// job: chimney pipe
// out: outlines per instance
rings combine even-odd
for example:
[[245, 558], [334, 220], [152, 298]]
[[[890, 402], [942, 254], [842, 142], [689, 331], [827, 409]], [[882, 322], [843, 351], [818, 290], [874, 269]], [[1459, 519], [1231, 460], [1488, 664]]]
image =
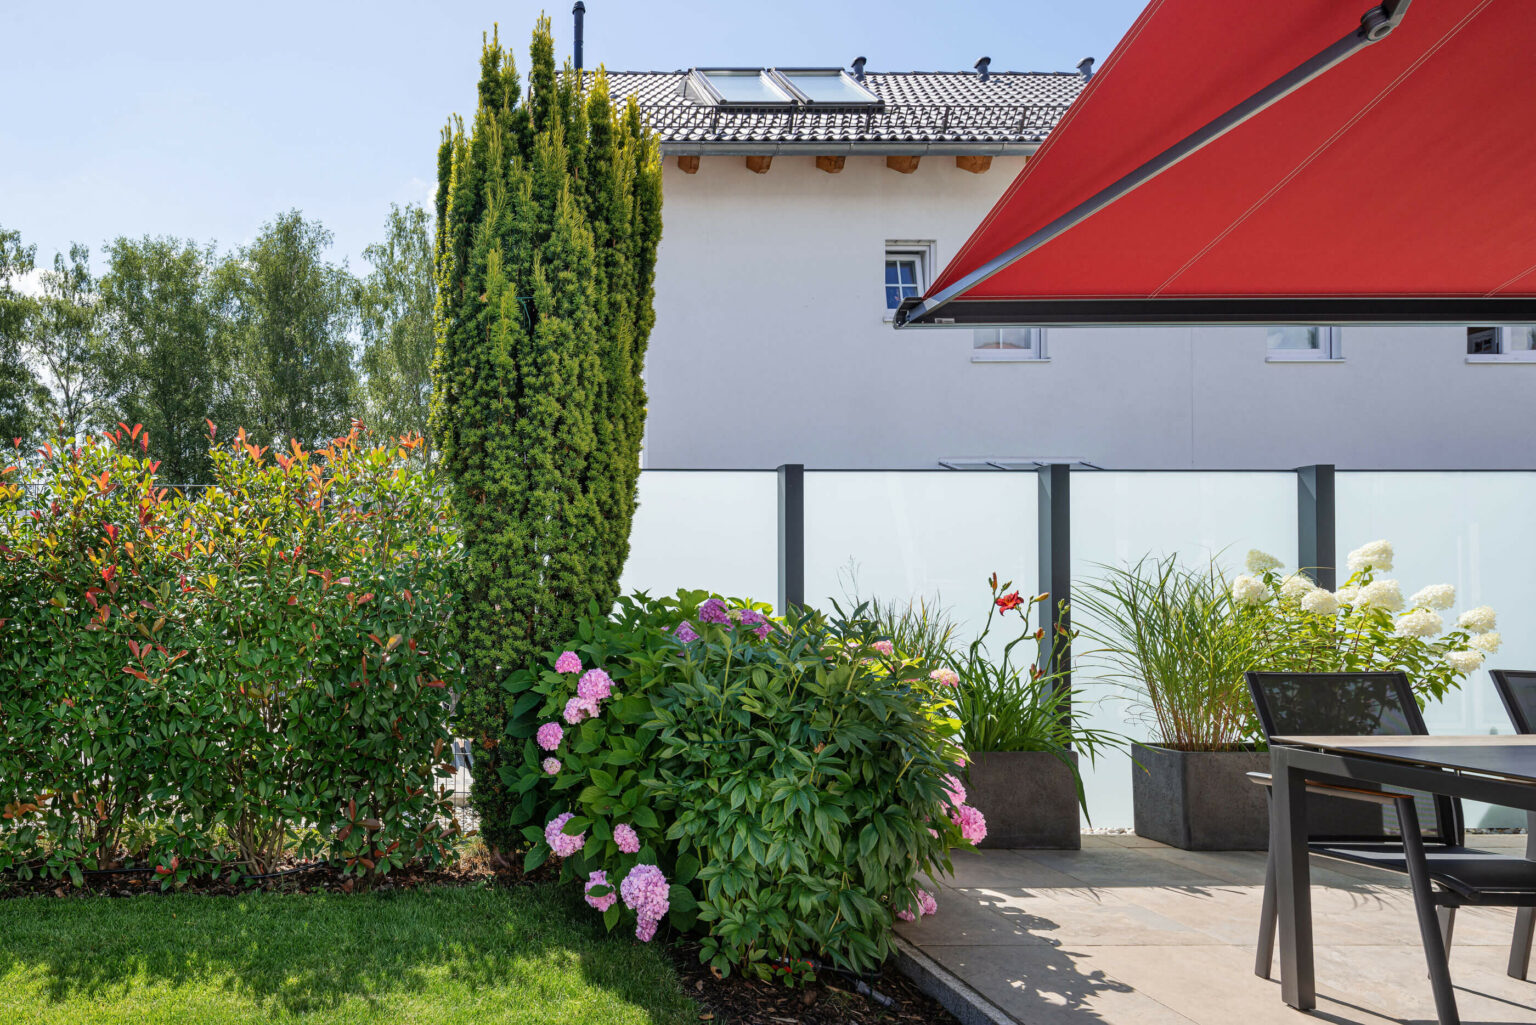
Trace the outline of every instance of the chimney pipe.
[[583, 35], [585, 7], [582, 0], [576, 0], [572, 10], [574, 18], [574, 43], [573, 54], [575, 71], [583, 70]]
[[991, 58], [984, 56], [978, 60], [974, 66], [979, 76], [980, 82], [985, 82], [989, 81], [989, 66]]
[[1076, 66], [1085, 82], [1092, 78], [1093, 71], [1093, 66], [1096, 60], [1090, 56], [1081, 60]]
[[865, 67], [867, 60], [864, 56], [859, 56], [853, 60], [852, 65], [854, 79], [862, 83], [865, 78]]

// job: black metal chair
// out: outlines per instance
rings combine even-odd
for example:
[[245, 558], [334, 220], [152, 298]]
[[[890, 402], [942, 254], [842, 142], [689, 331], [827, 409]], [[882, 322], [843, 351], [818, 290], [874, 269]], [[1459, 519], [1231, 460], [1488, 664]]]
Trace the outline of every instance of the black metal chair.
[[[1458, 906], [1536, 907], [1536, 860], [1466, 848], [1460, 800], [1440, 795], [1366, 788], [1341, 777], [1308, 779], [1308, 846], [1313, 856], [1409, 875], [1431, 980], [1437, 993], [1451, 993], [1448, 956]], [[1265, 737], [1292, 735], [1427, 735], [1428, 731], [1404, 673], [1396, 672], [1332, 673], [1249, 672], [1245, 674]], [[1268, 862], [1255, 970], [1260, 977], [1270, 977], [1278, 915], [1275, 854], [1271, 848]], [[1270, 784], [1268, 774], [1249, 774], [1257, 783]]]
[[[1490, 674], [1517, 734], [1536, 734], [1536, 671], [1491, 670]], [[1536, 909], [1522, 907], [1517, 913], [1515, 935], [1508, 966], [1508, 974], [1513, 978], [1527, 979], [1534, 935], [1536, 935]], [[1526, 858], [1536, 860], [1536, 812], [1527, 812]]]

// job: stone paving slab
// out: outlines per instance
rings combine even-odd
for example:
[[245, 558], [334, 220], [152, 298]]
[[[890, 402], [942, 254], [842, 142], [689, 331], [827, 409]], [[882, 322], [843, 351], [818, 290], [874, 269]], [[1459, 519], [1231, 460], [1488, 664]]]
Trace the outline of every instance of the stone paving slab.
[[[1113, 1025], [1299, 1025], [1309, 1020], [1282, 1003], [1278, 982], [1253, 975], [1253, 959], [1265, 864], [1261, 852], [1183, 852], [1131, 835], [1089, 836], [1081, 851], [987, 851], [955, 854], [955, 875], [934, 885], [940, 914], [898, 927], [904, 939], [1022, 1025], [1096, 1022]], [[1433, 1025], [1434, 1009], [1410, 895], [1402, 876], [1313, 861], [1318, 1006], [1311, 1018], [1335, 1025]], [[1479, 908], [1459, 912], [1450, 965], [1464, 1025], [1533, 1025], [1536, 1021], [1536, 983], [1508, 978], [1504, 970], [1514, 919], [1513, 911]], [[1469, 845], [1506, 853], [1523, 853], [1525, 838], [1517, 834], [1469, 837]]]

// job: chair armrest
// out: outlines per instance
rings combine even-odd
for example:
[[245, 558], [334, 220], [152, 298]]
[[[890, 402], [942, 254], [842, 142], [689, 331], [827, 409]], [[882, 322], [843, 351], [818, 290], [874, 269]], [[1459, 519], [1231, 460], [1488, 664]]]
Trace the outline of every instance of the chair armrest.
[[[1308, 780], [1306, 786], [1308, 792], [1334, 796], [1384, 805], [1393, 805], [1405, 798], [1412, 800], [1411, 795], [1394, 794], [1383, 791], [1357, 787], [1349, 787], [1333, 784], [1329, 784]], [[1261, 786], [1272, 787], [1274, 781], [1269, 773], [1249, 772], [1247, 776], [1250, 781]]]

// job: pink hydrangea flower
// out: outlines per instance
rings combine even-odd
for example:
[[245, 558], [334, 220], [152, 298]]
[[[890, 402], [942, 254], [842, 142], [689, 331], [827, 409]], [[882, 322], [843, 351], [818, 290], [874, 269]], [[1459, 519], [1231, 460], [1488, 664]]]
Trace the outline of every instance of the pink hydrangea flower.
[[936, 900], [933, 896], [923, 889], [919, 888], [917, 894], [919, 905], [919, 909], [921, 916], [930, 916], [936, 914], [937, 908]]
[[555, 671], [559, 673], [579, 673], [582, 669], [582, 664], [577, 654], [571, 651], [564, 651], [557, 659], [555, 665]]
[[[600, 912], [606, 912], [618, 899], [618, 893], [606, 879], [606, 874], [604, 870], [595, 870], [584, 885], [585, 899], [588, 904]], [[595, 888], [602, 886], [609, 886], [608, 892], [601, 896], [593, 896], [591, 891]]]
[[896, 916], [899, 920], [907, 922], [915, 921], [916, 917], [911, 911], [903, 909], [896, 911]]
[[568, 857], [580, 851], [585, 844], [586, 836], [585, 832], [575, 835], [564, 834], [563, 829], [567, 822], [573, 817], [572, 813], [563, 813], [548, 823], [545, 830], [545, 839], [555, 856], [562, 858]]
[[872, 643], [871, 647], [881, 654], [889, 657], [894, 655], [895, 651], [893, 643], [886, 640], [883, 640]]
[[620, 823], [614, 827], [613, 836], [616, 844], [622, 852], [631, 854], [639, 852], [640, 842], [637, 834], [633, 827], [626, 823]]
[[598, 667], [586, 672], [581, 678], [578, 684], [578, 697], [595, 704], [608, 698], [612, 691], [612, 680], [606, 672]]
[[946, 795], [950, 804], [957, 809], [963, 805], [967, 797], [967, 792], [959, 779], [952, 774], [944, 776], [944, 781], [946, 789]]
[[550, 722], [540, 726], [536, 734], [536, 740], [540, 748], [546, 751], [555, 751], [563, 740], [563, 730], [557, 722]]
[[752, 631], [759, 640], [764, 640], [773, 632], [773, 627], [771, 623], [765, 621], [764, 623], [760, 625]]
[[543, 760], [542, 765], [543, 770], [549, 775], [555, 775], [560, 772], [562, 765], [559, 759], [552, 757], [548, 757]]
[[674, 632], [676, 637], [683, 643], [690, 643], [698, 639], [699, 636], [688, 621], [683, 621], [678, 626]]
[[649, 942], [655, 933], [657, 924], [664, 918], [669, 909], [669, 886], [665, 877], [657, 866], [646, 864], [639, 864], [634, 867], [625, 878], [620, 887], [620, 892], [626, 906], [635, 911], [638, 919], [636, 936], [644, 942]]
[[732, 622], [724, 602], [716, 598], [707, 599], [699, 608], [697, 615], [701, 622], [728, 625]]
[[958, 675], [954, 670], [947, 667], [932, 670], [929, 675], [930, 679], [943, 686], [958, 687], [959, 683], [959, 679]]
[[598, 708], [595, 702], [577, 696], [571, 698], [566, 704], [563, 714], [565, 721], [573, 725], [580, 723], [585, 718], [598, 716]]
[[952, 819], [960, 828], [962, 836], [965, 840], [973, 844], [981, 842], [987, 836], [987, 828], [983, 814], [977, 809], [968, 805], [962, 805], [952, 814]]

